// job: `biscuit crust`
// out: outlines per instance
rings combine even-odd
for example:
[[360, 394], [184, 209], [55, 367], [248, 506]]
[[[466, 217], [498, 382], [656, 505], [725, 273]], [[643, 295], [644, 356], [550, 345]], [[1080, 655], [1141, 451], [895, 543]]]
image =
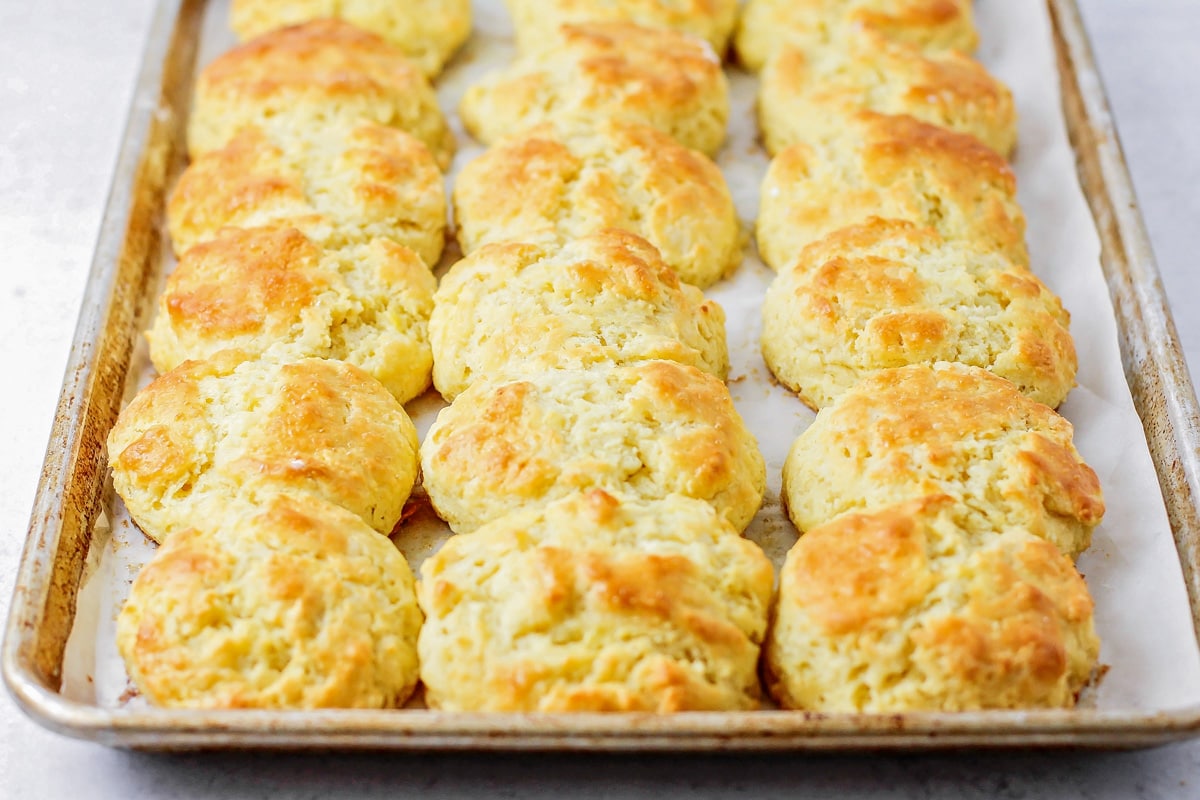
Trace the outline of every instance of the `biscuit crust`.
[[723, 382], [692, 367], [665, 361], [646, 361], [624, 366], [545, 372], [507, 383], [476, 382], [440, 413], [421, 446], [424, 487], [439, 515], [457, 532], [466, 533], [516, 510], [535, 507], [583, 490], [597, 488], [649, 500], [676, 494], [707, 501], [739, 531], [744, 530], [760, 507], [765, 487], [765, 465], [752, 434], [747, 430]]
[[328, 18], [274, 31], [226, 52], [203, 69], [198, 78], [188, 125], [188, 148], [192, 159], [225, 146], [246, 127], [258, 128], [281, 146], [304, 136], [323, 135], [370, 122], [401, 129], [424, 143], [444, 170], [449, 166], [455, 143], [426, 76], [399, 51], [379, 37], [340, 20]]
[[466, 128], [478, 140], [489, 145], [547, 122], [593, 125], [607, 119], [653, 127], [675, 138], [681, 145], [712, 155], [724, 141], [729, 110], [728, 84], [718, 57], [706, 42], [669, 30], [645, 28], [629, 23], [592, 23], [562, 26], [553, 43], [539, 51], [519, 56], [508, 69], [490, 74], [467, 91], [459, 108]]
[[136, 687], [155, 705], [177, 708], [242, 709], [392, 708], [409, 698], [419, 678], [416, 642], [422, 618], [416, 600], [414, 578], [403, 556], [387, 538], [372, 531], [353, 514], [315, 499], [277, 496], [256, 507], [213, 507], [202, 528], [191, 527], [170, 538], [138, 576], [117, 621], [117, 644]]
[[667, 135], [649, 127], [602, 120], [595, 125], [556, 128], [548, 124], [497, 145], [462, 169], [453, 191], [458, 240], [467, 254], [486, 244], [504, 241], [534, 241], [551, 235], [565, 242], [605, 228], [619, 228], [639, 235], [656, 247], [682, 280], [704, 289], [732, 272], [742, 261], [742, 237], [737, 212], [721, 170], [703, 154], [679, 145]]
[[934, 494], [947, 494], [970, 510], [963, 523], [973, 531], [1019, 528], [1050, 542], [1073, 559], [1085, 550], [1105, 511], [1099, 479], [1073, 446], [1073, 426], [1053, 410], [1022, 395], [1012, 383], [976, 367], [942, 363], [885, 370], [866, 377], [817, 415], [815, 422], [794, 442], [783, 468], [783, 493], [791, 520], [803, 532], [846, 512], [872, 510]]
[[666, 28], [706, 40], [718, 55], [725, 53], [737, 18], [738, 0], [610, 0], [598, 3], [593, 0], [506, 0], [514, 21], [518, 45], [522, 51], [538, 51], [552, 43], [562, 25], [595, 22], [628, 22], [651, 28]]
[[580, 369], [599, 364], [623, 364], [660, 358], [690, 365], [724, 379], [729, 367], [722, 308], [691, 285], [682, 284], [649, 243], [625, 231], [605, 230], [561, 245], [499, 244], [485, 246], [451, 268], [439, 285], [429, 329], [434, 359], [433, 385], [450, 401], [477, 380], [496, 381], [553, 368]]
[[760, 692], [756, 669], [774, 579], [771, 564], [756, 545], [742, 538], [704, 503], [677, 496], [650, 503], [592, 489], [539, 509], [526, 509], [493, 522], [472, 535], [452, 537], [438, 553], [423, 564], [419, 595], [427, 620], [419, 642], [426, 699], [431, 707], [451, 711], [623, 711], [662, 712], [755, 709]]
[[413, 252], [387, 239], [335, 250], [322, 249], [293, 228], [227, 229], [221, 237], [188, 250], [168, 279], [148, 338], [152, 363], [163, 374], [186, 360], [205, 359], [224, 349], [238, 350], [248, 358], [267, 356], [285, 359], [316, 357], [343, 360], [360, 367], [381, 382], [402, 404], [422, 393], [430, 386], [432, 361], [427, 329], [437, 283], [424, 262]]
[[845, 514], [804, 534], [786, 558], [766, 653], [766, 683], [773, 696], [786, 708], [841, 712], [949, 711], [1071, 707], [1097, 665], [1100, 644], [1094, 630], [1092, 598], [1074, 565], [1051, 545], [1018, 528], [972, 535], [958, 522], [963, 510], [949, 497], [933, 496], [869, 513]]

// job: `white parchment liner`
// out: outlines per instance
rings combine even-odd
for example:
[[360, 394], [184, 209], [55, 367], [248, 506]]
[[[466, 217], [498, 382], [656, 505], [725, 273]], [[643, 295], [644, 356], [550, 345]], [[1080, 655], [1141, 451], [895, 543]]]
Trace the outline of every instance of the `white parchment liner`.
[[[1070, 311], [1080, 364], [1078, 384], [1061, 410], [1076, 426], [1076, 445], [1102, 480], [1108, 510], [1090, 549], [1078, 562], [1095, 596], [1097, 629], [1103, 641], [1101, 659], [1111, 670], [1084, 702], [1105, 710], [1164, 711], [1200, 702], [1200, 660], [1177, 555], [1146, 443], [1121, 367], [1113, 311], [1099, 262], [1100, 243], [1077, 179], [1062, 112], [1049, 15], [1042, 0], [980, 0], [975, 7], [982, 38], [980, 60], [1014, 90], [1020, 115], [1020, 142], [1015, 162], [1021, 202], [1028, 217], [1032, 269], [1061, 297]], [[780, 473], [790, 443], [811, 421], [814, 415], [786, 390], [772, 383], [759, 351], [761, 300], [774, 274], [761, 263], [750, 244], [740, 271], [708, 292], [726, 308], [731, 362], [730, 388], [739, 409], [757, 437], [768, 465], [768, 498], [747, 534], [761, 544], [778, 566], [797, 535], [779, 507]], [[136, 703], [115, 644], [115, 617], [135, 575], [154, 550], [115, 499], [110, 538], [104, 529], [94, 545], [64, 666], [64, 694], [73, 699], [108, 706]], [[475, 0], [475, 32], [470, 44], [437, 84], [443, 109], [451, 116], [460, 147], [451, 175], [481, 152], [457, 119], [457, 104], [466, 87], [512, 58], [511, 26], [501, 0]], [[758, 189], [769, 161], [757, 141], [754, 102], [757, 78], [731, 69], [733, 101], [729, 141], [718, 157], [748, 231], [758, 210]], [[450, 532], [440, 521], [421, 514], [396, 540], [415, 568]], [[235, 43], [226, 27], [227, 0], [210, 3], [199, 60], [202, 66]], [[407, 406], [423, 436], [444, 403], [432, 392]], [[142, 385], [154, 376], [142, 346], [135, 362]]]

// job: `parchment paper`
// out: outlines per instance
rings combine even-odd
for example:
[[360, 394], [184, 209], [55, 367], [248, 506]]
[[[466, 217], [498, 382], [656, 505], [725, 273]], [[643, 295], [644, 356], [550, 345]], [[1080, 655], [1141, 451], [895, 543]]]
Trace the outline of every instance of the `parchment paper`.
[[[1079, 384], [1061, 410], [1076, 426], [1076, 445], [1099, 476], [1106, 494], [1107, 515], [1079, 564], [1095, 596], [1097, 629], [1103, 641], [1101, 659], [1111, 670], [1082, 703], [1107, 710], [1164, 711], [1200, 702], [1200, 654], [1192, 629], [1179, 563], [1144, 436], [1123, 375], [1112, 308], [1099, 263], [1100, 244], [1077, 178], [1063, 118], [1048, 12], [1042, 0], [981, 0], [975, 4], [982, 41], [979, 58], [1014, 90], [1020, 115], [1020, 142], [1016, 162], [1021, 202], [1028, 217], [1032, 268], [1065, 300], [1080, 360]], [[726, 308], [732, 369], [729, 388], [767, 458], [769, 484], [766, 501], [747, 534], [761, 544], [777, 565], [797, 536], [779, 507], [780, 471], [791, 441], [809, 425], [814, 415], [786, 390], [773, 384], [759, 352], [761, 300], [773, 276], [748, 243], [745, 262], [734, 276], [708, 291]], [[64, 695], [108, 707], [144, 701], [134, 695], [115, 646], [115, 617], [138, 569], [153, 554], [152, 546], [133, 524], [116, 498], [110, 514], [94, 546], [64, 667]], [[474, 38], [437, 84], [443, 109], [451, 118], [461, 146], [450, 177], [483, 150], [465, 134], [457, 117], [457, 104], [465, 88], [512, 57], [511, 26], [501, 0], [477, 0]], [[729, 142], [718, 157], [748, 233], [757, 214], [759, 186], [769, 161], [758, 143], [753, 109], [757, 78], [731, 69], [733, 104]], [[416, 517], [395, 540], [416, 567], [450, 532], [427, 512]], [[202, 66], [235, 43], [226, 26], [227, 6], [224, 0], [210, 4], [200, 58]], [[444, 403], [432, 392], [408, 405], [422, 437]], [[154, 376], [143, 346], [136, 359], [140, 386]], [[444, 271], [456, 256], [452, 248], [438, 271]]]

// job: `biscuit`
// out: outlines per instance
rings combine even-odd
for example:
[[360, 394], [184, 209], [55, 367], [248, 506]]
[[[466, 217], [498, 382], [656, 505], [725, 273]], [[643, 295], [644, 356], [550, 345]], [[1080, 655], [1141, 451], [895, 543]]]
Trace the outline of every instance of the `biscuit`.
[[429, 328], [434, 360], [433, 384], [450, 401], [477, 379], [495, 381], [553, 368], [581, 369], [598, 364], [622, 364], [659, 358], [688, 364], [724, 379], [729, 367], [722, 308], [691, 285], [681, 284], [650, 244], [632, 234], [609, 229], [562, 245], [490, 244], [453, 266], [437, 290]]
[[1022, 395], [1014, 385], [979, 368], [945, 363], [885, 370], [868, 376], [817, 415], [815, 422], [794, 442], [783, 468], [783, 496], [793, 523], [803, 532], [850, 511], [868, 511], [934, 494], [948, 494], [970, 511], [965, 522], [973, 530], [1020, 528], [1055, 545], [1064, 553], [1075, 558], [1089, 546], [1092, 531], [1104, 515], [1104, 501], [1097, 476], [1074, 449], [1072, 424], [1049, 408]]
[[732, 272], [742, 262], [741, 224], [721, 170], [703, 154], [680, 146], [667, 135], [648, 127], [601, 120], [596, 124], [559, 131], [548, 125], [497, 145], [466, 166], [457, 178], [454, 193], [458, 240], [467, 253], [494, 241], [527, 241], [549, 234], [565, 241], [605, 228], [619, 228], [637, 234], [656, 247], [681, 279], [703, 289]]
[[169, 228], [176, 252], [181, 254], [197, 243], [213, 239], [225, 227], [289, 226], [297, 228], [321, 246], [337, 248], [384, 236], [416, 252], [430, 267], [437, 264], [445, 242], [446, 204], [442, 174], [426, 146], [402, 131], [365, 122], [347, 131], [301, 138], [282, 148], [257, 128], [246, 128], [225, 147], [200, 157], [182, 174], [168, 205]]
[[416, 429], [400, 404], [379, 383], [360, 370], [342, 362], [311, 359], [288, 363], [243, 360], [242, 354], [227, 351], [208, 361], [191, 361], [162, 376], [141, 391], [119, 417], [107, 439], [114, 486], [136, 522], [149, 537], [161, 543], [202, 519], [196, 510], [209, 501], [255, 500], [272, 494], [313, 495], [351, 511], [380, 533], [389, 534], [398, 522], [417, 476], [418, 444]]
[[676, 496], [649, 503], [591, 489], [541, 509], [525, 509], [490, 524], [468, 537], [452, 537], [435, 556], [424, 562], [418, 592], [427, 621], [418, 640], [427, 702], [433, 708], [456, 711], [653, 712], [754, 709], [760, 694], [756, 665], [765, 630], [773, 579], [773, 568], [758, 546], [739, 536], [704, 503]]
[[808, 53], [787, 46], [764, 68], [759, 104], [759, 117], [767, 150], [773, 155], [798, 142], [812, 143], [841, 135], [851, 117], [862, 111], [896, 115], [903, 114], [934, 125], [971, 135], [1007, 158], [1015, 149], [1017, 132], [1015, 106], [1009, 89], [974, 60], [957, 52], [927, 55], [905, 43], [891, 41], [874, 30], [860, 29], [847, 34], [837, 45]]
[[243, 129], [256, 126], [283, 148], [303, 137], [327, 134], [370, 122], [401, 129], [426, 144], [443, 169], [448, 168], [455, 144], [428, 80], [402, 53], [379, 37], [337, 20], [321, 20], [275, 31], [226, 52], [203, 69], [198, 77], [188, 127], [188, 148], [192, 159], [225, 146]]
[[320, 248], [295, 229], [287, 228], [227, 229], [221, 237], [190, 249], [167, 280], [152, 329], [147, 332], [152, 362], [161, 374], [190, 359], [205, 359], [222, 350], [235, 348], [251, 358], [267, 355], [294, 360], [307, 357], [331, 358], [350, 362], [377, 378], [402, 404], [422, 393], [430, 384], [432, 361], [427, 328], [437, 282], [417, 254], [387, 239], [335, 250]]
[[389, 708], [401, 705], [411, 694], [418, 680], [417, 638], [422, 619], [416, 599], [413, 576], [403, 556], [387, 538], [376, 533], [349, 512], [314, 499], [277, 496], [258, 506], [213, 506], [202, 527], [184, 529], [164, 544], [138, 576], [117, 621], [117, 643], [134, 684], [151, 703], [166, 707], [214, 709], [269, 708]]
[[324, 18], [338, 18], [379, 36], [401, 51], [428, 77], [434, 78], [470, 35], [472, 21], [471, 0], [233, 0], [230, 13], [230, 26], [243, 41], [282, 28]]
[[847, 30], [856, 27], [870, 27], [892, 39], [908, 43], [928, 52], [955, 50], [968, 54], [974, 52], [980, 38], [973, 22], [972, 0], [810, 0], [750, 0], [741, 16], [735, 38], [735, 45], [740, 62], [752, 71], [759, 71], [786, 44], [808, 52], [833, 44]]
[[1074, 565], [1051, 545], [1018, 528], [971, 536], [958, 523], [955, 502], [944, 496], [927, 498], [866, 514], [847, 514], [807, 532], [791, 550], [782, 569], [779, 595], [766, 650], [766, 684], [785, 708], [838, 712], [947, 711], [1071, 707], [1098, 662], [1099, 642], [1094, 630], [1092, 598]]
[[1016, 179], [1007, 161], [971, 136], [922, 123], [910, 117], [863, 113], [849, 117], [842, 136], [812, 144], [800, 143], [785, 149], [773, 160], [763, 182], [757, 232], [759, 252], [769, 265], [782, 270], [810, 243], [838, 229], [865, 222], [870, 217], [907, 220], [935, 228], [945, 239], [966, 242], [983, 249], [1000, 252], [1017, 264], [1028, 265], [1029, 258], [1025, 240], [1026, 220], [1016, 198]]
[[724, 141], [729, 110], [728, 85], [718, 57], [707, 43], [673, 31], [640, 27], [629, 23], [592, 23], [562, 26], [557, 37], [542, 50], [519, 56], [508, 69], [490, 74], [466, 91], [460, 109], [465, 128], [477, 139], [489, 145], [547, 122], [593, 125], [608, 119], [651, 126], [675, 138], [682, 145], [712, 155]]
[[1067, 313], [1058, 298], [1029, 270], [1015, 265], [1001, 255], [978, 251], [964, 244], [944, 241], [934, 230], [876, 218], [861, 226], [842, 229], [806, 248], [792, 267], [781, 272], [768, 290], [763, 307], [762, 352], [774, 376], [816, 410], [828, 405], [863, 378], [887, 368], [948, 361], [980, 367], [1008, 380], [1034, 400], [1056, 408], [1075, 384], [1077, 361]]
[[628, 22], [651, 28], [666, 28], [706, 40], [718, 55], [725, 53], [737, 18], [737, 0], [611, 0], [599, 3], [594, 0], [506, 0], [515, 24], [517, 43], [522, 51], [536, 51], [544, 48], [556, 38], [561, 25], [597, 22]]
[[499, 385], [479, 380], [440, 413], [421, 446], [423, 485], [436, 511], [456, 532], [465, 533], [519, 509], [543, 505], [581, 490], [598, 488], [652, 501], [675, 493], [709, 502], [739, 531], [744, 530], [760, 507], [765, 487], [765, 465], [756, 443], [740, 417], [723, 382], [694, 368], [665, 361], [646, 361], [624, 366], [544, 372]]

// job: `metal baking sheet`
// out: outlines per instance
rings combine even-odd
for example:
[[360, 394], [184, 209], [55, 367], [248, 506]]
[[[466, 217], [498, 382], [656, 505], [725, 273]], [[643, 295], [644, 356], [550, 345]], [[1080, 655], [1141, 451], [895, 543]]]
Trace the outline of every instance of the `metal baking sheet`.
[[[79, 594], [109, 544], [105, 515], [113, 506], [103, 444], [116, 415], [141, 380], [145, 358], [140, 339], [170, 254], [161, 232], [165, 192], [183, 165], [183, 128], [193, 76], [224, 21], [220, 0], [169, 0], [161, 5], [152, 31], [89, 282], [33, 514], [4, 642], [3, 675], [22, 708], [48, 728], [113, 745], [159, 749], [218, 748], [521, 749], [586, 750], [787, 750], [1039, 746], [1136, 747], [1187, 737], [1200, 730], [1200, 704], [1154, 711], [1086, 706], [1067, 711], [863, 715], [773, 711], [673, 715], [591, 715], [456, 714], [423, 710], [294, 712], [185, 712], [106, 702], [63, 684], [70, 632], [103, 623], [92, 600]], [[1083, 187], [1103, 246], [1102, 264], [1115, 314], [1125, 375], [1144, 430], [1179, 554], [1192, 625], [1183, 644], [1194, 649], [1200, 582], [1197, 566], [1200, 429], [1195, 400], [1115, 133], [1074, 0], [1049, 0], [1065, 113]], [[721, 158], [728, 175], [739, 150], [747, 142], [736, 140]], [[460, 70], [477, 70], [470, 51], [460, 61]], [[498, 1], [486, 5], [485, 13], [500, 14]]]

